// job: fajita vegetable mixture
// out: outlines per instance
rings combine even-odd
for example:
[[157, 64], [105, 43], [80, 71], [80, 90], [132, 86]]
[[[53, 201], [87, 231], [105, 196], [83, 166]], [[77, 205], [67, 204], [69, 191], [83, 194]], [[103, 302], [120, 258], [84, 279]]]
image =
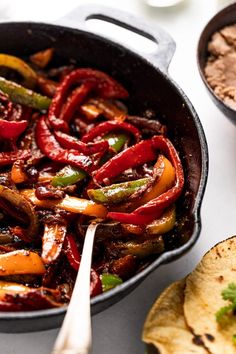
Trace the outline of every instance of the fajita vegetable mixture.
[[95, 219], [100, 222], [95, 241], [91, 274], [91, 296], [95, 296], [120, 284], [134, 275], [165, 249], [163, 236], [174, 228], [176, 221], [175, 203], [181, 194], [184, 186], [184, 176], [181, 161], [175, 148], [167, 136], [167, 129], [154, 117], [130, 116], [124, 103], [129, 95], [126, 89], [114, 79], [105, 73], [91, 68], [78, 68], [72, 65], [55, 68], [50, 64], [55, 50], [51, 48], [32, 55], [27, 62], [10, 55], [0, 54], [0, 311], [35, 310], [63, 306], [69, 302], [79, 265], [85, 232], [90, 222]]

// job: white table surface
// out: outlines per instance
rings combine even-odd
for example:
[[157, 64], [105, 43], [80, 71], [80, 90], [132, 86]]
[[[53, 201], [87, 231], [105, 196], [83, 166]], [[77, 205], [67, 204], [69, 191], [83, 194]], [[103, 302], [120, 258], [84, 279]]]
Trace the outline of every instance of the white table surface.
[[[174, 9], [162, 10], [148, 8], [139, 0], [101, 0], [92, 2], [103, 4], [129, 11], [144, 18], [148, 21], [153, 21], [167, 30], [177, 42], [177, 49], [169, 70], [170, 74], [184, 90], [197, 110], [204, 128], [209, 148], [210, 161], [208, 183], [201, 211], [202, 219], [202, 230], [199, 241], [188, 254], [171, 264], [160, 267], [143, 282], [136, 290], [121, 301], [105, 311], [93, 317], [93, 354], [144, 354], [144, 347], [140, 338], [144, 319], [151, 305], [162, 289], [173, 281], [183, 277], [192, 270], [206, 251], [216, 243], [236, 233], [236, 165], [235, 161], [236, 143], [236, 126], [229, 122], [211, 101], [200, 79], [196, 62], [196, 47], [198, 38], [203, 27], [219, 7], [219, 0], [187, 0], [185, 4]], [[87, 1], [68, 0], [61, 4], [57, 1], [38, 1], [16, 0], [12, 1], [0, 0], [0, 19], [25, 19], [51, 21], [63, 16], [79, 4], [88, 3]], [[22, 334], [0, 334], [0, 354], [49, 354], [57, 334], [58, 330]]]

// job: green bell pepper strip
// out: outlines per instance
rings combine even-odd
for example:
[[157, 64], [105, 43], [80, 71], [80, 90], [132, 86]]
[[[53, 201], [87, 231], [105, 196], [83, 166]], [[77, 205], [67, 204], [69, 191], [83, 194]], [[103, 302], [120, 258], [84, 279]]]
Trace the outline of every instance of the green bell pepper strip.
[[144, 179], [134, 180], [132, 181], [115, 184], [105, 187], [99, 188], [101, 189], [92, 189], [88, 190], [88, 194], [90, 198], [91, 199], [95, 202], [97, 203], [108, 204], [116, 204], [121, 202], [125, 200], [131, 195], [141, 188], [141, 187], [146, 186], [150, 182], [151, 178], [142, 178]]
[[51, 184], [55, 187], [66, 187], [66, 186], [74, 184], [84, 179], [87, 175], [84, 171], [77, 168], [71, 167], [73, 166], [68, 165], [58, 172], [55, 177], [52, 178]]
[[45, 96], [43, 96], [14, 82], [5, 79], [1, 77], [0, 78], [0, 88], [4, 93], [8, 94], [12, 102], [22, 104], [29, 107], [40, 110], [46, 110], [50, 107], [51, 99]]
[[112, 148], [114, 152], [110, 151], [105, 153], [102, 157], [100, 161], [100, 165], [102, 165], [108, 161], [108, 160], [114, 156], [114, 153], [119, 153], [122, 149], [127, 141], [129, 140], [129, 136], [127, 134], [121, 133], [112, 133], [105, 135], [101, 138], [104, 140], [107, 140], [110, 147], [111, 148]]
[[103, 292], [107, 291], [123, 283], [122, 279], [116, 275], [108, 273], [102, 273], [100, 277], [102, 284], [102, 288]]
[[101, 139], [107, 140], [109, 144], [110, 147], [117, 153], [121, 151], [125, 144], [129, 139], [129, 137], [127, 134], [121, 133], [111, 133], [106, 135]]

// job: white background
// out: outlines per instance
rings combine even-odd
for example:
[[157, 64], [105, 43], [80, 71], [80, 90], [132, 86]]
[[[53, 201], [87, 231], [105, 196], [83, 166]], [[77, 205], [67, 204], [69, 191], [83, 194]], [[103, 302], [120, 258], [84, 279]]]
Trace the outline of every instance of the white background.
[[[200, 79], [196, 62], [196, 46], [201, 31], [206, 23], [220, 7], [219, 1], [213, 0], [187, 0], [179, 8], [165, 10], [152, 9], [144, 5], [142, 0], [102, 0], [92, 2], [107, 5], [129, 11], [161, 26], [169, 32], [177, 43], [177, 49], [169, 70], [170, 74], [184, 90], [194, 105], [199, 115], [205, 131], [208, 143], [210, 159], [210, 165], [208, 183], [201, 211], [203, 227], [199, 241], [189, 253], [174, 263], [159, 268], [142, 283], [134, 292], [112, 307], [97, 315], [93, 319], [93, 354], [139, 354], [144, 353], [144, 347], [140, 339], [143, 323], [148, 310], [162, 289], [171, 282], [184, 276], [193, 269], [204, 253], [215, 243], [232, 235], [236, 234], [236, 153], [236, 126], [229, 122], [211, 101]], [[63, 2], [57, 1], [28, 1], [24, 0], [4, 1], [0, 0], [0, 19], [25, 19], [49, 21], [54, 21], [63, 16], [77, 6], [88, 2], [67, 0]], [[38, 333], [22, 334], [0, 334], [0, 354], [49, 354], [57, 334], [57, 329]]]

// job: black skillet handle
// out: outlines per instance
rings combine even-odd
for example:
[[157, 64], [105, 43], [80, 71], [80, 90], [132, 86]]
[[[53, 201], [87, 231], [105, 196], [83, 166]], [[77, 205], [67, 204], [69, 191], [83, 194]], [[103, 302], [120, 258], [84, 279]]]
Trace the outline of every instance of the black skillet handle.
[[139, 54], [163, 71], [166, 72], [175, 51], [175, 43], [168, 33], [159, 27], [150, 25], [138, 18], [128, 13], [115, 9], [93, 5], [85, 5], [77, 8], [62, 18], [60, 22], [64, 23], [66, 20], [66, 25], [70, 26], [76, 24], [76, 26], [85, 29], [85, 22], [89, 19], [99, 19], [116, 25], [131, 31], [151, 40], [157, 44], [157, 49], [153, 52], [147, 54], [140, 49]]

